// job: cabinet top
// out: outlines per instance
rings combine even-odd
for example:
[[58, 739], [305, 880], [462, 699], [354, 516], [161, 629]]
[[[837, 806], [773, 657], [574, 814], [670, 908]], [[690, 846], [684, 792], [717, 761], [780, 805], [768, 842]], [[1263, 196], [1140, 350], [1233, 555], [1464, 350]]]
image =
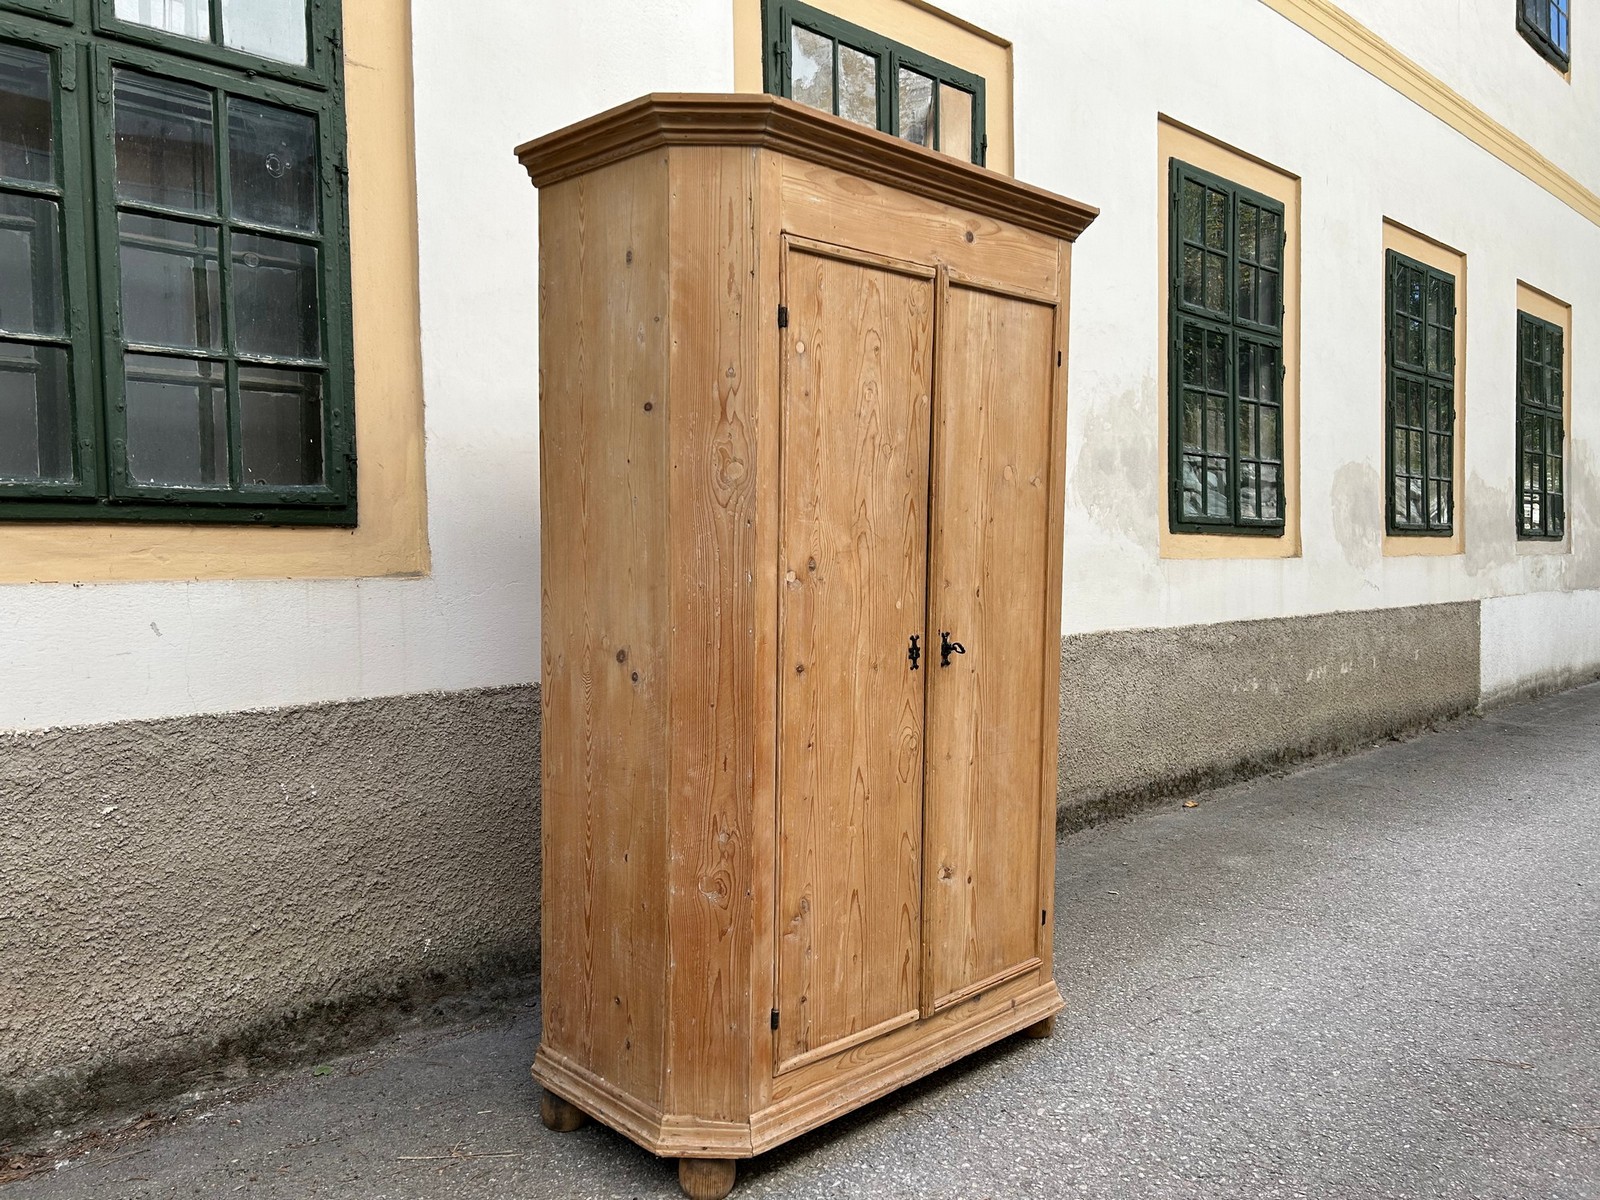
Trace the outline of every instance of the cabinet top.
[[655, 93], [611, 109], [519, 146], [515, 152], [536, 186], [543, 187], [659, 147], [750, 145], [823, 165], [947, 203], [989, 214], [1018, 226], [1072, 241], [1098, 216], [1098, 209], [787, 99], [761, 94], [669, 94]]

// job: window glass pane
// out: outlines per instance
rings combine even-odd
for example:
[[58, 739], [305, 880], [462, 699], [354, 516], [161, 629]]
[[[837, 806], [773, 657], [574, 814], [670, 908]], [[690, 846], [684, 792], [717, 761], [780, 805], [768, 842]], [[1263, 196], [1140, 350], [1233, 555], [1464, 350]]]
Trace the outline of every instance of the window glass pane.
[[229, 127], [229, 173], [233, 216], [239, 220], [307, 232], [318, 229], [317, 129], [315, 119], [306, 114], [231, 96], [228, 101]]
[[1230, 502], [1227, 463], [1226, 459], [1213, 459], [1208, 461], [1206, 473], [1206, 515], [1213, 517], [1227, 518], [1230, 514]]
[[1202, 286], [1202, 263], [1203, 253], [1199, 248], [1185, 245], [1182, 249], [1182, 299], [1186, 303], [1199, 305], [1203, 301]]
[[318, 256], [317, 248], [296, 242], [237, 232], [232, 240], [233, 315], [236, 345], [240, 353], [307, 359], [318, 358], [321, 352], [317, 278]]
[[833, 80], [833, 63], [834, 43], [831, 39], [796, 24], [791, 26], [791, 95], [795, 100], [830, 113], [835, 111]]
[[1238, 208], [1237, 244], [1239, 258], [1252, 262], [1257, 260], [1258, 210], [1255, 206], [1242, 202]]
[[17, 333], [61, 335], [64, 330], [60, 225], [57, 202], [43, 198], [0, 193], [0, 329]]
[[0, 43], [0, 176], [25, 182], [46, 183], [54, 181], [51, 71], [47, 54], [31, 49]]
[[899, 111], [897, 132], [899, 136], [917, 144], [932, 147], [934, 130], [933, 113], [933, 80], [907, 68], [901, 68], [898, 73], [898, 97]]
[[193, 223], [121, 212], [118, 216], [124, 337], [127, 342], [202, 350], [219, 349], [223, 346], [220, 300], [218, 233], [214, 228]]
[[301, 65], [307, 63], [307, 0], [222, 0], [223, 43], [227, 46], [280, 62]]
[[118, 70], [115, 83], [116, 173], [118, 199], [204, 213], [215, 212], [214, 134], [211, 92], [169, 80]]
[[181, 36], [207, 41], [211, 40], [209, 0], [116, 0], [114, 7], [115, 16], [120, 19]]
[[876, 57], [841, 44], [839, 48], [839, 115], [870, 128], [878, 128], [878, 61]]
[[70, 387], [69, 357], [65, 348], [0, 341], [0, 478], [10, 481], [63, 481], [72, 478]]
[[189, 486], [228, 486], [227, 426], [225, 368], [219, 363], [130, 354], [125, 359], [126, 454], [129, 474], [138, 483]]
[[1262, 265], [1275, 268], [1280, 265], [1280, 244], [1282, 236], [1280, 215], [1271, 211], [1262, 211], [1260, 215], [1260, 260]]
[[241, 454], [245, 485], [299, 486], [321, 484], [323, 475], [321, 377], [318, 373], [243, 366], [239, 368]]
[[1181, 195], [1181, 236], [1189, 241], [1202, 241], [1204, 190], [1197, 181], [1185, 179], [1182, 184]]
[[1206, 196], [1206, 208], [1204, 230], [1205, 243], [1210, 249], [1221, 250], [1226, 249], [1226, 227], [1228, 202], [1225, 194], [1209, 189]]
[[1260, 470], [1261, 477], [1259, 510], [1262, 520], [1279, 520], [1284, 516], [1280, 469], [1275, 466], [1263, 465]]
[[969, 162], [974, 161], [973, 128], [973, 96], [966, 91], [941, 83], [939, 87], [939, 148], [954, 157]]

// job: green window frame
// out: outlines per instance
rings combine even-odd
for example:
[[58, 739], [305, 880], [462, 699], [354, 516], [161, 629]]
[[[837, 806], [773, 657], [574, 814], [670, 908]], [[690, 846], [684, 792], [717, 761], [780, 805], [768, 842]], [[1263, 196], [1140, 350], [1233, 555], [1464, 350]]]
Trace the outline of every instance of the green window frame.
[[[982, 77], [796, 0], [763, 0], [764, 87], [767, 92], [792, 99], [980, 165], [987, 161], [985, 82]], [[797, 86], [797, 71], [802, 63], [814, 68]]]
[[1518, 31], [1538, 53], [1563, 73], [1570, 68], [1570, 0], [1516, 0], [1517, 7], [1516, 20]]
[[[258, 0], [256, 10], [209, 0], [0, 0], [0, 270], [26, 262], [27, 279], [0, 280], [0, 520], [19, 519], [350, 526], [357, 523], [343, 87], [337, 0]], [[139, 19], [176, 23], [186, 19], [188, 36], [140, 24]], [[296, 23], [275, 18], [304, 11], [303, 43]]]
[[1390, 535], [1452, 537], [1454, 530], [1455, 382], [1456, 278], [1391, 249], [1387, 253], [1386, 370], [1387, 521]]
[[1564, 466], [1565, 417], [1564, 332], [1560, 326], [1520, 310], [1518, 314], [1517, 457], [1518, 539], [1558, 541], [1565, 537]]
[[1173, 532], [1283, 536], [1286, 523], [1287, 495], [1284, 448], [1284, 300], [1285, 208], [1279, 201], [1181, 161], [1171, 159], [1169, 201], [1169, 415], [1170, 527]]

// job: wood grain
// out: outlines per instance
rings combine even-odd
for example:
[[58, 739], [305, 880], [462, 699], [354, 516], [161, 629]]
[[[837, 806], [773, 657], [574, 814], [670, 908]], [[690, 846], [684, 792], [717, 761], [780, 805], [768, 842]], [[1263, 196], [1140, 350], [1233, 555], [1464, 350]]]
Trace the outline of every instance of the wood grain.
[[661, 1099], [666, 961], [668, 598], [667, 446], [664, 405], [667, 361], [668, 249], [665, 218], [665, 160], [642, 156], [548, 190], [541, 199], [541, 456], [543, 653], [543, 1039], [649, 1102]]
[[784, 266], [788, 318], [783, 395], [780, 640], [777, 1054], [779, 1072], [917, 1018], [919, 965], [923, 675], [908, 668], [909, 637], [925, 638], [929, 410], [932, 378], [933, 284], [928, 272], [792, 246]]
[[1015, 288], [1054, 294], [1057, 272], [1056, 240], [996, 218], [992, 213], [945, 203], [935, 198], [912, 194], [825, 165], [784, 158], [780, 199], [785, 229], [792, 235], [930, 265], [944, 264], [968, 274], [1004, 281]]
[[1038, 965], [1045, 916], [1038, 907], [1041, 740], [1054, 740], [1055, 712], [1043, 704], [1045, 631], [1058, 628], [1057, 614], [1047, 612], [1054, 361], [1042, 350], [1055, 344], [1055, 305], [947, 279], [941, 289], [930, 590], [930, 637], [937, 643], [943, 631], [967, 650], [931, 667], [928, 679], [928, 760], [925, 859], [923, 1012], [930, 1013]]
[[756, 562], [754, 522], [758, 480], [753, 386], [760, 335], [771, 329], [753, 307], [755, 160], [748, 148], [691, 147], [673, 151], [670, 164], [671, 280], [668, 510], [670, 514], [671, 671], [670, 702], [671, 810], [670, 829], [669, 1108], [716, 1120], [747, 1115], [752, 1028], [750, 1005], [753, 874], [751, 848], [755, 690], [771, 666], [757, 663], [753, 639]]
[[[849, 155], [781, 153], [738, 104], [724, 144], [712, 126], [675, 124], [691, 104], [640, 142], [602, 120], [588, 149], [569, 139], [548, 152], [566, 163], [541, 196], [541, 427], [544, 642], [544, 1026], [533, 1075], [555, 1095], [662, 1155], [722, 1160], [749, 1157], [1062, 1008], [1051, 970], [1055, 726], [1064, 445], [1067, 242], [1016, 223], [985, 182], [964, 207], [947, 190], [893, 186], [893, 170], [858, 171]], [[939, 668], [941, 628], [970, 651]], [[905, 657], [913, 633], [924, 651], [916, 673]]]

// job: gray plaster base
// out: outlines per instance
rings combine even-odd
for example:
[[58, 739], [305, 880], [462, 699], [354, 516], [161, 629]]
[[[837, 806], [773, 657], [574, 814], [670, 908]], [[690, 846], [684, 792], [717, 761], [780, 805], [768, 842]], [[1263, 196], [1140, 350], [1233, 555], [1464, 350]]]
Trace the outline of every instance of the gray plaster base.
[[0, 1102], [0, 1142], [101, 1109], [137, 1105], [273, 1061], [303, 1058], [366, 1040], [464, 989], [488, 990], [535, 969], [539, 884], [536, 815], [538, 689], [527, 687], [58, 730], [0, 738]]
[[[537, 687], [92, 727], [0, 738], [0, 1057], [0, 1142], [101, 1110], [142, 1104], [271, 1063], [310, 1060], [430, 1014], [440, 999], [472, 988], [485, 997], [531, 994], [538, 921]], [[1479, 692], [1478, 605], [1454, 605], [1071, 637], [1062, 642], [1062, 824], [1078, 827], [1162, 797], [1405, 732], [1474, 708]]]
[[1059, 788], [1062, 829], [1082, 827], [1167, 796], [1183, 794], [1316, 756], [1362, 746], [1474, 710], [1480, 697], [1479, 605], [1469, 602], [1201, 626], [1104, 632], [1064, 638], [1062, 647]]

